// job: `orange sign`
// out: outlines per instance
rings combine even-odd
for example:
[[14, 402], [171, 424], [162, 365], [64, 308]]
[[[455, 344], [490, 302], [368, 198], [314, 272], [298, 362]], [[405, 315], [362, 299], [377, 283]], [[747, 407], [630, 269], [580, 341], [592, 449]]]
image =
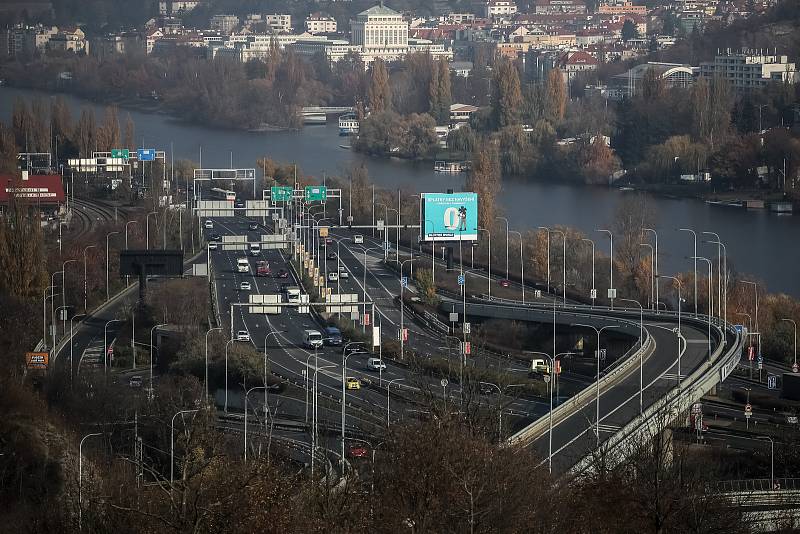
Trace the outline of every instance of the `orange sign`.
[[28, 369], [42, 369], [46, 370], [48, 366], [49, 360], [49, 352], [26, 352], [26, 364]]

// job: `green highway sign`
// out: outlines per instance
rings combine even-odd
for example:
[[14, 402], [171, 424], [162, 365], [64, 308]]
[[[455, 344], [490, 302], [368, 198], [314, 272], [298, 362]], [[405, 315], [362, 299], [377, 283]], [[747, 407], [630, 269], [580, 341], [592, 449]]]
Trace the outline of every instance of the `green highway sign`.
[[321, 201], [320, 202], [326, 201], [327, 197], [327, 187], [323, 186], [305, 186], [305, 200], [309, 202]]
[[129, 159], [129, 149], [112, 149], [111, 152], [111, 157], [114, 158], [120, 158]]
[[286, 202], [291, 202], [293, 195], [293, 188], [288, 186], [272, 186], [271, 189], [271, 198], [270, 196], [272, 202], [277, 202], [281, 201]]

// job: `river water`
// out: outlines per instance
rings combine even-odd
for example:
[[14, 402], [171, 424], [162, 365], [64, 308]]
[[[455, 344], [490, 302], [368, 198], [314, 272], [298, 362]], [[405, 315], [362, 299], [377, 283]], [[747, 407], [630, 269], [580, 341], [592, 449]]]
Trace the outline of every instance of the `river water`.
[[[182, 123], [162, 114], [121, 110], [120, 121], [129, 112], [136, 125], [136, 138], [141, 146], [169, 151], [173, 146], [175, 158], [199, 160], [202, 147], [202, 165], [207, 168], [229, 168], [232, 159], [234, 167], [254, 167], [257, 158], [266, 155], [279, 162], [296, 162], [305, 175], [340, 174], [351, 165], [366, 163], [371, 180], [381, 187], [431, 192], [462, 188], [463, 175], [443, 175], [434, 173], [431, 164], [372, 158], [339, 147], [350, 143], [348, 138], [338, 136], [338, 125], [312, 126], [296, 132], [249, 132], [217, 129]], [[800, 279], [796, 276], [800, 262], [800, 249], [796, 245], [800, 230], [800, 216], [775, 215], [763, 210], [748, 210], [711, 205], [695, 200], [654, 197], [649, 200], [658, 214], [655, 226], [659, 233], [660, 267], [663, 274], [691, 270], [692, 240], [690, 234], [674, 231], [678, 227], [717, 232], [728, 248], [728, 266], [766, 282], [769, 291], [787, 293], [800, 298]], [[506, 179], [499, 197], [500, 206], [513, 228], [521, 231], [539, 226], [565, 225], [580, 229], [596, 241], [598, 249], [608, 252], [607, 238], [593, 230], [611, 225], [616, 207], [627, 192], [612, 188], [520, 182]], [[49, 94], [4, 87], [0, 89], [0, 119], [9, 125], [14, 101], [19, 96], [51, 98]], [[75, 121], [79, 118], [81, 107], [88, 106], [94, 108], [97, 120], [101, 120], [104, 106], [65, 95]], [[698, 244], [699, 255], [716, 256], [716, 246]], [[495, 236], [497, 246], [504, 246], [503, 237]]]

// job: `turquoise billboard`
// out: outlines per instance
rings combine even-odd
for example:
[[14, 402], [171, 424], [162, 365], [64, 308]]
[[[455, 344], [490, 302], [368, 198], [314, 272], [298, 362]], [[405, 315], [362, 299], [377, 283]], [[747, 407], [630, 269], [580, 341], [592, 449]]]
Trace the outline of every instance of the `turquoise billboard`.
[[477, 194], [472, 192], [460, 192], [458, 193], [422, 193], [422, 209], [420, 226], [423, 230], [422, 235], [424, 241], [477, 241], [478, 213]]

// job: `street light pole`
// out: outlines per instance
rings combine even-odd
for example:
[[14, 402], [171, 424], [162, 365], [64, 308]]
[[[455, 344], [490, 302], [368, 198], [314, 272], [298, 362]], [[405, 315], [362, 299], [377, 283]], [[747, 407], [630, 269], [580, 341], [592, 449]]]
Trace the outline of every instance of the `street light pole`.
[[74, 315], [70, 319], [70, 355], [70, 387], [72, 387], [74, 377], [73, 356], [74, 351], [73, 350], [74, 346], [73, 337], [73, 322], [75, 318], [84, 316], [87, 314], [83, 313]]
[[233, 341], [233, 339], [226, 340], [225, 349], [225, 383], [224, 406], [224, 413], [228, 413], [228, 348]]
[[592, 307], [594, 307], [596, 298], [595, 270], [595, 244], [593, 240], [586, 238], [581, 238], [581, 241], [588, 242], [591, 246], [591, 253], [592, 275], [592, 290], [590, 294], [592, 302]]
[[699, 260], [706, 262], [708, 266], [708, 291], [709, 295], [708, 302], [708, 311], [707, 320], [708, 330], [707, 334], [708, 340], [708, 354], [709, 362], [711, 359], [712, 350], [711, 329], [711, 323], [713, 311], [713, 303], [712, 292], [713, 288], [712, 275], [713, 263], [708, 258], [696, 256], [692, 258], [696, 261]]
[[[698, 280], [697, 259], [694, 259], [694, 312], [696, 316], [699, 313], [698, 308]], [[691, 229], [685, 228], [679, 228], [678, 231], [682, 231], [691, 233], [693, 237], [693, 258], [697, 258], [697, 235], [695, 231]]]
[[157, 213], [158, 212], [154, 211], [153, 212], [149, 212], [146, 216], [146, 249], [149, 250], [149, 217], [152, 215], [156, 216], [156, 222], [157, 220]]
[[[125, 247], [126, 251], [129, 247], [128, 242], [128, 228], [130, 224], [137, 224], [138, 222], [137, 220], [133, 220], [131, 221], [127, 221], [125, 225]], [[129, 278], [127, 274], [126, 276], [126, 286], [130, 285], [129, 284]]]
[[563, 305], [566, 306], [566, 236], [565, 232], [560, 230], [555, 229], [550, 232], [555, 233], [560, 233], [562, 236], [562, 283]]
[[190, 410], [182, 410], [173, 415], [171, 419], [170, 449], [170, 492], [172, 492], [174, 481], [174, 421], [176, 416], [183, 414], [189, 413], [193, 413], [199, 411], [198, 409], [192, 409]]
[[118, 231], [114, 231], [107, 234], [106, 239], [106, 301], [108, 301], [110, 297], [109, 296], [109, 242], [110, 236], [115, 235], [121, 233]]
[[153, 395], [153, 356], [154, 342], [153, 338], [154, 330], [161, 327], [165, 326], [169, 323], [163, 323], [155, 325], [151, 328], [150, 339], [150, 389], [148, 395], [148, 399], [152, 401]]
[[714, 236], [715, 240], [705, 242], [708, 243], [717, 245], [717, 286], [718, 294], [717, 303], [718, 317], [722, 318], [722, 307], [723, 263], [723, 253], [722, 251], [724, 246], [718, 233], [707, 231], [703, 231], [702, 234]]
[[600, 443], [599, 425], [600, 415], [599, 401], [600, 397], [600, 336], [603, 330], [614, 328], [617, 328], [613, 325], [604, 326], [599, 329], [591, 325], [585, 324], [574, 324], [571, 326], [589, 328], [595, 331], [597, 336], [597, 346], [596, 350], [597, 358], [596, 394], [596, 420], [595, 427], [596, 431], [597, 447], [599, 447]]
[[679, 391], [681, 387], [681, 357], [680, 338], [682, 337], [681, 324], [682, 296], [681, 298], [682, 285], [681, 281], [677, 277], [671, 276], [659, 275], [659, 278], [669, 279], [673, 281], [677, 291], [678, 317], [678, 328], [677, 332], [678, 340], [677, 369], [677, 378]]
[[520, 257], [521, 279], [522, 303], [525, 304], [525, 284], [524, 269], [523, 246], [523, 240], [521, 232], [517, 231], [510, 231], [510, 233], [516, 234], [519, 236], [520, 244]]
[[208, 374], [208, 336], [211, 332], [216, 330], [221, 331], [223, 327], [212, 327], [206, 332], [205, 339], [205, 384], [204, 382], [205, 397], [206, 405], [208, 402], [209, 393]]
[[[653, 263], [651, 266], [651, 274], [652, 278], [655, 282], [655, 302], [658, 302], [659, 298], [659, 291], [658, 280], [659, 268], [658, 264], [659, 260], [658, 235], [656, 230], [652, 228], [642, 228], [643, 231], [648, 232], [652, 232], [654, 239], [654, 251], [653, 249], [654, 259]], [[655, 306], [656, 310], [657, 312], [657, 306]]]
[[391, 383], [396, 382], [405, 381], [405, 378], [396, 378], [389, 381], [387, 385], [387, 430], [390, 425], [390, 395]]
[[91, 437], [103, 435], [100, 433], [90, 433], [83, 437], [79, 443], [79, 458], [78, 479], [79, 501], [79, 531], [82, 530], [82, 450], [83, 444], [85, 440]]
[[546, 240], [546, 255], [547, 259], [546, 263], [547, 271], [547, 292], [550, 293], [551, 284], [550, 267], [550, 228], [543, 226], [538, 226], [537, 229], [545, 231], [547, 235]]
[[[488, 270], [487, 285], [488, 297], [491, 301], [491, 264], [492, 260], [491, 251], [491, 232], [487, 229], [479, 228], [476, 230], [486, 232], [488, 236], [488, 259], [487, 264]], [[465, 281], [464, 292], [466, 294], [466, 283]], [[461, 241], [459, 239], [459, 244]]]
[[[268, 389], [267, 373], [268, 367], [267, 342], [270, 336], [284, 333], [286, 331], [280, 330], [282, 331], [274, 331], [267, 333], [264, 339], [264, 384], [265, 388], [264, 395], [265, 421], [265, 429], [266, 427], [266, 419], [268, 404]], [[227, 400], [227, 359], [226, 361], [226, 402]]]
[[403, 260], [400, 264], [400, 309], [401, 313], [400, 330], [401, 357], [401, 361], [404, 361], [404, 346], [405, 342], [404, 335], [404, 289], [405, 285], [403, 282], [403, 268], [405, 263], [414, 261], [414, 258]]
[[630, 302], [636, 304], [640, 309], [640, 328], [639, 343], [640, 365], [640, 390], [639, 394], [640, 414], [641, 416], [643, 413], [643, 351], [641, 350], [643, 346], [643, 306], [637, 300], [620, 298], [619, 300], [625, 302]]
[[96, 248], [96, 245], [90, 245], [85, 247], [83, 252], [84, 266], [84, 313], [88, 312], [87, 305], [87, 253], [88, 249], [92, 248]]
[[342, 386], [341, 393], [342, 391], [341, 412], [341, 455], [340, 460], [342, 469], [344, 465], [345, 449], [345, 432], [346, 410], [346, 366], [347, 360], [351, 354], [347, 354], [348, 347], [352, 345], [360, 345], [364, 342], [352, 341], [345, 344], [342, 353]]
[[[248, 461], [247, 460], [247, 423], [249, 416], [247, 408], [248, 397], [251, 392], [258, 389], [265, 389], [265, 386], [256, 386], [251, 388], [245, 392], [244, 405], [244, 462]], [[312, 450], [312, 460], [315, 451]]]
[[104, 368], [104, 372], [107, 376], [108, 370], [108, 362], [109, 358], [108, 349], [109, 349], [107, 339], [107, 332], [108, 326], [112, 323], [118, 322], [122, 322], [121, 320], [113, 319], [106, 322], [104, 328], [104, 343], [103, 348]]
[[506, 227], [506, 279], [509, 280], [509, 220], [505, 217], [497, 216], [496, 219], [504, 220]]
[[640, 243], [639, 246], [649, 248], [651, 256], [650, 281], [650, 292], [649, 296], [650, 304], [650, 308], [657, 310], [657, 304], [658, 300], [655, 295], [655, 291], [654, 287], [657, 288], [654, 266], [655, 259], [653, 246], [648, 243]]
[[[606, 229], [596, 229], [596, 232], [605, 233], [609, 234], [610, 242], [610, 274], [609, 291], [608, 295], [610, 302], [610, 306], [612, 310], [613, 308], [614, 299], [615, 291], [613, 285], [614, 260], [613, 251], [613, 234], [610, 230]], [[599, 440], [599, 434], [598, 437]]]
[[793, 339], [794, 337], [794, 356], [793, 371], [797, 364], [797, 325], [795, 320], [787, 318], [782, 318], [781, 321], [790, 322], [793, 326], [794, 334]]
[[[61, 271], [62, 277], [62, 306], [66, 311], [66, 290], [65, 275], [66, 265], [69, 263], [76, 262], [79, 260], [71, 259], [63, 262]], [[66, 317], [67, 313], [65, 311], [62, 321], [62, 329], [66, 335]]]

